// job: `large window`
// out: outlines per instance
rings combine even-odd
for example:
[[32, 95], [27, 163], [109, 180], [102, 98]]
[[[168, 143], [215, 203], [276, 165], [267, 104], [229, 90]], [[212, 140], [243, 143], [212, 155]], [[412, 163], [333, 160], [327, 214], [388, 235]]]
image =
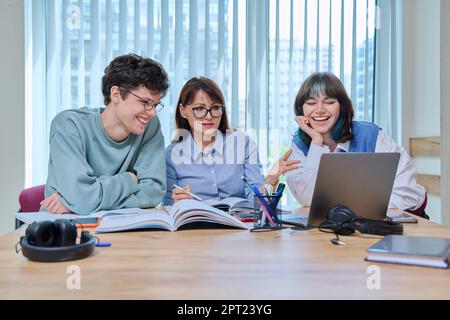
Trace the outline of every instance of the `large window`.
[[48, 133], [51, 121], [59, 111], [88, 105], [93, 107], [102, 106], [100, 83], [104, 68], [114, 56], [131, 52], [153, 58], [162, 63], [168, 72], [171, 86], [164, 102], [166, 107], [160, 116], [167, 145], [174, 126], [173, 113], [180, 89], [186, 80], [194, 76], [206, 75], [216, 81], [224, 92], [232, 125], [250, 133], [258, 141], [262, 162], [268, 165], [289, 147], [291, 138], [296, 129], [293, 112], [293, 101], [302, 81], [313, 71], [329, 71], [338, 75], [344, 83], [355, 105], [356, 119], [373, 120], [373, 96], [375, 29], [375, 0], [150, 0], [27, 0], [26, 4], [27, 76], [27, 185], [44, 183], [47, 172], [48, 146]]

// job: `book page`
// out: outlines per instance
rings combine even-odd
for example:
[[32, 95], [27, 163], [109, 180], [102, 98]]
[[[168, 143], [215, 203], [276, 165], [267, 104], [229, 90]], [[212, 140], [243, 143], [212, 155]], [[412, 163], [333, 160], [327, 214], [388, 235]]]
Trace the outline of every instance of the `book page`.
[[230, 208], [239, 207], [249, 208], [253, 208], [252, 204], [246, 198], [234, 197], [230, 197], [220, 200], [230, 206]]
[[247, 208], [252, 209], [253, 207], [252, 205], [247, 199], [238, 197], [230, 197], [219, 200], [215, 199], [207, 199], [202, 202], [211, 206], [216, 207], [220, 209], [227, 209], [231, 208], [232, 209], [236, 207], [241, 208]]
[[144, 210], [144, 212], [129, 214], [120, 214], [122, 215], [113, 214], [105, 215], [100, 221], [99, 226], [95, 229], [95, 233], [100, 233], [113, 232], [137, 229], [157, 229], [159, 228], [173, 231], [173, 218], [165, 211], [152, 209], [154, 210]]
[[230, 206], [222, 200], [219, 200], [212, 198], [204, 200], [203, 199], [203, 203], [204, 203], [211, 206], [215, 207], [216, 206], [221, 206], [225, 205]]
[[228, 213], [196, 200], [182, 200], [177, 202], [169, 209], [169, 213], [173, 218], [175, 231], [177, 229], [182, 225], [194, 222], [211, 222], [246, 229], [250, 229], [250, 227]]

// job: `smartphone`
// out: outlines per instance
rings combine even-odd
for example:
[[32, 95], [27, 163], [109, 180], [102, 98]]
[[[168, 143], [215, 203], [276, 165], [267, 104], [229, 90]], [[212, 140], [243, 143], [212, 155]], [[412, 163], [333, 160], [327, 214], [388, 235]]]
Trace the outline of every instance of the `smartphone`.
[[406, 213], [401, 212], [403, 213], [401, 213], [397, 215], [388, 215], [394, 222], [407, 223], [418, 223], [418, 219]]
[[74, 221], [78, 228], [82, 227], [83, 228], [96, 228], [99, 224], [98, 218], [94, 217], [84, 217], [86, 218], [81, 217], [80, 218], [76, 218]]

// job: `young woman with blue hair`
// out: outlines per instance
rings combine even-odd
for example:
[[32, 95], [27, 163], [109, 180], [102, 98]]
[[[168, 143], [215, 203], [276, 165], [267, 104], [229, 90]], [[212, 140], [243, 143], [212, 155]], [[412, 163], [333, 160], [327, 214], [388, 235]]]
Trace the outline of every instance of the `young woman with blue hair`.
[[321, 155], [330, 152], [397, 152], [401, 155], [391, 197], [389, 207], [394, 207], [423, 216], [426, 203], [426, 193], [423, 187], [416, 183], [416, 172], [405, 149], [399, 145], [376, 124], [369, 122], [353, 120], [354, 115], [353, 106], [342, 83], [333, 73], [314, 73], [305, 80], [298, 93], [294, 105], [296, 120], [299, 128], [292, 141], [290, 160], [301, 160], [300, 167], [287, 173], [287, 183], [297, 201], [305, 206], [310, 206]]

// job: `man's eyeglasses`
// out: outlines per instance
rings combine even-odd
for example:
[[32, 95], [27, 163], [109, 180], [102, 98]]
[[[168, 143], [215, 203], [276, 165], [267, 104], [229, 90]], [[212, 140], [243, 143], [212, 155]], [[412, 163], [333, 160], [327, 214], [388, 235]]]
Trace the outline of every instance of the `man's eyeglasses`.
[[202, 119], [206, 117], [209, 112], [213, 118], [219, 118], [223, 115], [224, 106], [220, 104], [212, 104], [209, 109], [208, 107], [207, 109], [205, 105], [194, 105], [190, 106], [186, 105], [184, 106], [191, 109], [195, 118], [200, 119]]
[[145, 99], [126, 89], [127, 88], [120, 87], [120, 89], [136, 97], [140, 103], [142, 103], [146, 112], [151, 112], [154, 108], [157, 113], [161, 111], [164, 107], [164, 105], [160, 102], [156, 103], [150, 100]]

